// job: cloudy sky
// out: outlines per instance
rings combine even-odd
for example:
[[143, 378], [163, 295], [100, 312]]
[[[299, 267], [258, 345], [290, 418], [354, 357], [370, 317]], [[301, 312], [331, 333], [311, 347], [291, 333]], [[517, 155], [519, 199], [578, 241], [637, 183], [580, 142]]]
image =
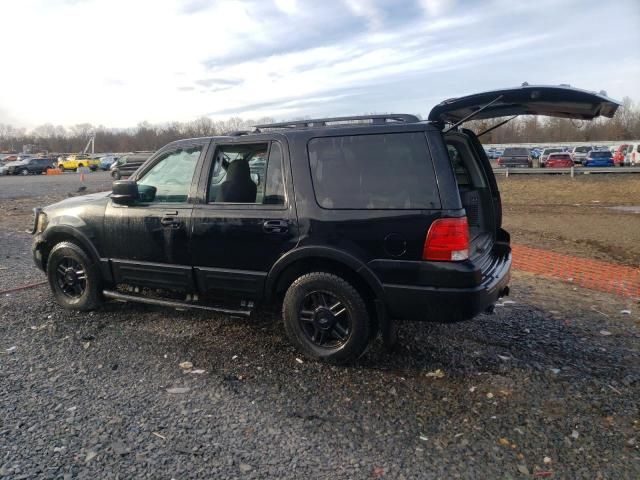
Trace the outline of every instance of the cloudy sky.
[[394, 111], [427, 115], [431, 107], [445, 98], [527, 82], [531, 84], [568, 84], [590, 90], [606, 90], [613, 99], [628, 96], [640, 102], [640, 2], [636, 0], [540, 0], [519, 2], [511, 0], [0, 0], [0, 122], [29, 127], [45, 123], [68, 125], [85, 122], [125, 128], [141, 122], [187, 121], [205, 115], [213, 118], [273, 116], [278, 119]]

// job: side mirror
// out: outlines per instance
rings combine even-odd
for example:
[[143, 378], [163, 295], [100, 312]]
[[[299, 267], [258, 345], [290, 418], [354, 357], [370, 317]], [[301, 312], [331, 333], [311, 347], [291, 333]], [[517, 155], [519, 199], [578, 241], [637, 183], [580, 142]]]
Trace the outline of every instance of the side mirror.
[[112, 193], [111, 197], [114, 203], [118, 204], [127, 205], [133, 204], [134, 202], [138, 200], [138, 187], [136, 182], [131, 180], [118, 180], [113, 182], [112, 187]]

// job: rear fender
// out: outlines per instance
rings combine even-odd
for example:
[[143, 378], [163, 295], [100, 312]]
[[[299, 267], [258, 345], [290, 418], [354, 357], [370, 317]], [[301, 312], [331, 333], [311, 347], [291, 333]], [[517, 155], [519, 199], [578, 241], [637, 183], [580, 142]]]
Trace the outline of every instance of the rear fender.
[[375, 274], [361, 261], [355, 257], [343, 251], [327, 247], [311, 246], [306, 246], [292, 250], [280, 258], [274, 265], [269, 272], [265, 284], [265, 299], [270, 300], [275, 296], [277, 283], [281, 274], [290, 266], [299, 261], [310, 259], [328, 259], [342, 264], [351, 270], [361, 278], [371, 290], [376, 298], [380, 299], [384, 298], [384, 292], [381, 283]]

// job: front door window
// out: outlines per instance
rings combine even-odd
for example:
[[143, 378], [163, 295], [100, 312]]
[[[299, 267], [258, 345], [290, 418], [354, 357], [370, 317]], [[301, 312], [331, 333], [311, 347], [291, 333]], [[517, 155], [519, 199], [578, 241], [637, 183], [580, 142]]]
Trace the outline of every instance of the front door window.
[[186, 203], [187, 201], [198, 159], [202, 149], [202, 145], [197, 145], [168, 152], [148, 171], [137, 182], [142, 201], [158, 203]]

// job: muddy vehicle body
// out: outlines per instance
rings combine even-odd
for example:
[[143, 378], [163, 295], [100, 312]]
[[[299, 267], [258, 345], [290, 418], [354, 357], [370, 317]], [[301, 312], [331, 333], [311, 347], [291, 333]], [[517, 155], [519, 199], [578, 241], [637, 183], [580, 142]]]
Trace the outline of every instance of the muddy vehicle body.
[[428, 122], [406, 114], [331, 118], [255, 126], [255, 130], [219, 137], [189, 139], [171, 143], [151, 156], [129, 179], [114, 182], [112, 191], [73, 198], [35, 211], [33, 252], [36, 265], [46, 272], [56, 300], [66, 308], [85, 310], [97, 307], [103, 299], [144, 302], [178, 308], [193, 307], [247, 317], [258, 305], [269, 304], [281, 307], [285, 329], [292, 343], [309, 357], [341, 363], [358, 358], [379, 332], [387, 343], [393, 343], [395, 319], [447, 322], [466, 320], [491, 309], [500, 296], [507, 295], [511, 264], [510, 237], [502, 228], [502, 206], [497, 184], [487, 157], [475, 133], [460, 127], [467, 119], [528, 113], [593, 118], [599, 115], [613, 116], [618, 104], [602, 95], [564, 87], [524, 87], [450, 99], [433, 108]]

